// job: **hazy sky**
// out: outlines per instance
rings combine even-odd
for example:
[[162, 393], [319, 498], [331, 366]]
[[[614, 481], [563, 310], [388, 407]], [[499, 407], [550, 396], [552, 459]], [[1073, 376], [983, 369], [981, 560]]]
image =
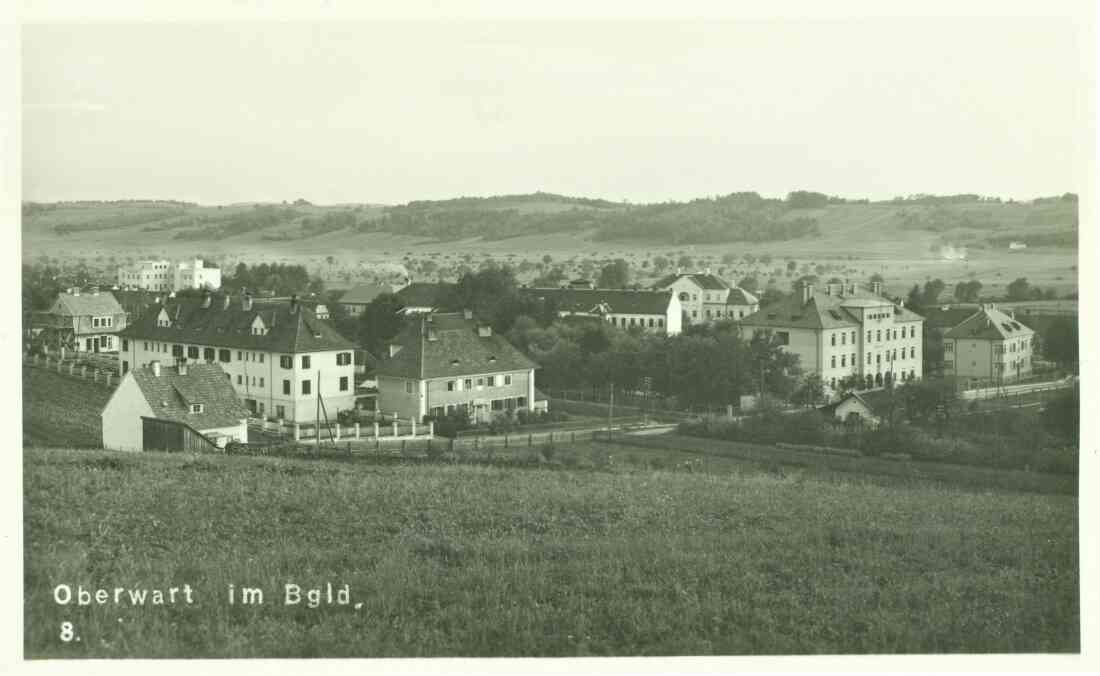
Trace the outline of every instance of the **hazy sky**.
[[877, 199], [919, 192], [969, 192], [1023, 198], [1081, 189], [1077, 153], [1092, 151], [1080, 125], [1086, 97], [1074, 27], [1066, 21], [982, 19], [803, 22], [422, 22], [30, 25], [23, 31], [24, 197], [32, 200], [170, 198], [212, 203], [305, 198], [315, 202], [398, 202], [459, 196], [545, 191], [637, 201], [679, 199], [749, 190], [777, 196], [798, 188]]

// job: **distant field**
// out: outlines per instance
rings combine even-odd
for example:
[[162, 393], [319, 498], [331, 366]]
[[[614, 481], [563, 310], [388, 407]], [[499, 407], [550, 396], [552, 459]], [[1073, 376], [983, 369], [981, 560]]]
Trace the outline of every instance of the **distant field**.
[[102, 428], [100, 414], [112, 392], [105, 386], [43, 369], [23, 366], [23, 446], [58, 446], [82, 448], [100, 448], [102, 444]]
[[[1067, 496], [957, 490], [927, 485], [877, 486], [854, 480], [817, 481], [800, 473], [716, 474], [634, 468], [582, 469], [499, 468], [464, 465], [379, 465], [318, 461], [32, 449], [24, 452], [25, 646], [26, 657], [178, 657], [793, 654], [807, 653], [1078, 652], [1077, 499]], [[190, 607], [61, 607], [51, 593], [59, 584], [94, 587], [192, 585], [196, 603]], [[306, 586], [349, 585], [354, 608], [283, 606], [281, 590], [288, 581]], [[261, 587], [267, 595], [263, 606], [227, 605], [229, 585]], [[61, 622], [71, 622], [76, 641], [60, 641]]]

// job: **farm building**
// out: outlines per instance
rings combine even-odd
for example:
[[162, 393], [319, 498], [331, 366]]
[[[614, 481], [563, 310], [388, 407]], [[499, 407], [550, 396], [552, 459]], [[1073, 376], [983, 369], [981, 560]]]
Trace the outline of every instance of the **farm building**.
[[247, 442], [247, 410], [240, 402], [224, 371], [216, 364], [180, 364], [174, 367], [165, 367], [157, 360], [146, 366], [135, 369], [126, 374], [101, 413], [104, 449], [133, 451], [150, 450], [197, 450], [214, 446], [221, 448], [229, 441]]
[[447, 296], [457, 285], [449, 283], [434, 283], [416, 282], [408, 285], [397, 291], [396, 295], [403, 305], [403, 313], [410, 314], [426, 313], [436, 311], [445, 301]]
[[885, 390], [873, 390], [861, 392], [849, 392], [836, 401], [818, 409], [827, 417], [849, 424], [859, 424], [874, 427], [879, 424], [883, 416], [887, 414], [891, 405], [891, 393]]
[[361, 284], [352, 288], [342, 295], [338, 302], [349, 316], [358, 316], [362, 314], [368, 304], [380, 295], [393, 292], [392, 286], [385, 284]]

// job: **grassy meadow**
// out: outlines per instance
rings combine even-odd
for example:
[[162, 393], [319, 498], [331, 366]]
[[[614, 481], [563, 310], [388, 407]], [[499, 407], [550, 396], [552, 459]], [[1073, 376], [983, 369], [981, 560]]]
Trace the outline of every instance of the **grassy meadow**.
[[[27, 657], [525, 656], [947, 652], [1078, 652], [1077, 500], [1072, 495], [1041, 495], [906, 482], [894, 485], [747, 468], [735, 473], [687, 472], [618, 465], [599, 468], [496, 467], [472, 464], [360, 462], [29, 449], [24, 452], [25, 649]], [[60, 606], [51, 595], [58, 584], [96, 588], [193, 586], [193, 606]], [[281, 588], [290, 581], [306, 588], [350, 585], [351, 606], [283, 606]], [[230, 605], [225, 598], [230, 584], [264, 589], [264, 605]], [[77, 640], [60, 640], [62, 622], [71, 622]]]
[[102, 423], [100, 415], [112, 392], [106, 385], [50, 371], [45, 368], [23, 366], [23, 445], [28, 446], [89, 448], [102, 448]]

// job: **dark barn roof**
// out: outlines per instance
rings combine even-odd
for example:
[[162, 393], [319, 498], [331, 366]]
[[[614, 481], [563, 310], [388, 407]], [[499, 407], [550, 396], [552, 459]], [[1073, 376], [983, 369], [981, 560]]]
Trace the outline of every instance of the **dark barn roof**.
[[[187, 365], [185, 374], [181, 375], [177, 367], [162, 366], [160, 376], [155, 376], [151, 367], [136, 368], [131, 373], [156, 418], [185, 423], [198, 430], [237, 425], [243, 419], [248, 417], [248, 411], [240, 402], [233, 387], [218, 364], [195, 363]], [[191, 404], [203, 404], [203, 413], [191, 413]]]
[[816, 292], [807, 302], [803, 302], [799, 291], [761, 308], [756, 312], [740, 320], [740, 324], [756, 327], [823, 329], [859, 326], [858, 313], [849, 312], [849, 308], [888, 305], [893, 308], [895, 322], [921, 321], [922, 317], [907, 309], [894, 304], [892, 300], [857, 288], [856, 294], [839, 295]]
[[406, 307], [427, 307], [434, 308], [440, 305], [448, 294], [456, 285], [442, 282], [438, 283], [414, 282], [397, 291], [396, 295]]
[[665, 315], [672, 300], [672, 291], [612, 289], [598, 289], [524, 288], [519, 291], [526, 297], [554, 302], [560, 311], [567, 311], [577, 313], [598, 313], [601, 305], [605, 306], [609, 314], [632, 314]]

